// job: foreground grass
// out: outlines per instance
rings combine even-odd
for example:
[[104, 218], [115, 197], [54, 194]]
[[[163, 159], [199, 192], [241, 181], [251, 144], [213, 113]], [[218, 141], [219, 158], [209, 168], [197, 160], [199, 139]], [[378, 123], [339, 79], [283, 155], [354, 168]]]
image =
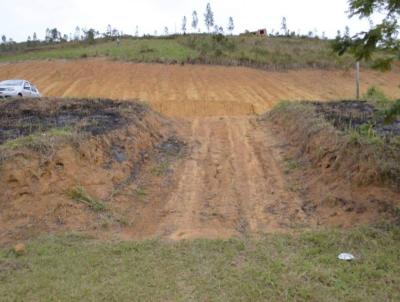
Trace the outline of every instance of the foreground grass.
[[[171, 243], [158, 241], [130, 242], [101, 242], [77, 236], [50, 237], [32, 241], [28, 246], [28, 255], [17, 257], [7, 249], [0, 250], [0, 294], [2, 301], [281, 301], [400, 301], [400, 229], [397, 225], [377, 228], [364, 228], [347, 232], [333, 231], [324, 231], [294, 235], [271, 235], [257, 240], [251, 239], [220, 241], [200, 240]], [[355, 253], [357, 260], [350, 263], [337, 260], [337, 255], [344, 251]]]

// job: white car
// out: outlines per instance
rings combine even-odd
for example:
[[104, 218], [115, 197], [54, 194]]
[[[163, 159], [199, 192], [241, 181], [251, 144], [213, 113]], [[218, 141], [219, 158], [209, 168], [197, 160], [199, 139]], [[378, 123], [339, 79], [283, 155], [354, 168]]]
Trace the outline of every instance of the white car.
[[29, 82], [25, 80], [8, 80], [0, 82], [0, 98], [17, 97], [23, 97], [34, 98], [41, 97], [41, 95], [36, 87]]

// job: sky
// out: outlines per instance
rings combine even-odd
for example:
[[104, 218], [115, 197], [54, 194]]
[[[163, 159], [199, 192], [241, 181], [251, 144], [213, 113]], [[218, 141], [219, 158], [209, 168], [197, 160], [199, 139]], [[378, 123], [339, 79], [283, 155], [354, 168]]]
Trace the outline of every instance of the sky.
[[24, 41], [36, 31], [39, 40], [44, 38], [46, 28], [57, 28], [64, 34], [70, 35], [74, 33], [76, 26], [87, 29], [92, 28], [105, 33], [108, 23], [127, 34], [134, 34], [138, 25], [140, 35], [157, 33], [162, 34], [166, 25], [169, 29], [169, 33], [181, 32], [182, 16], [187, 16], [190, 29], [191, 16], [194, 9], [198, 12], [201, 30], [206, 31], [204, 23], [204, 13], [207, 3], [210, 2], [215, 18], [215, 23], [226, 28], [228, 24], [229, 16], [233, 17], [235, 25], [235, 33], [266, 28], [270, 33], [272, 29], [276, 31], [280, 29], [282, 18], [286, 17], [289, 30], [306, 34], [310, 31], [317, 31], [320, 36], [324, 31], [327, 37], [334, 37], [339, 29], [343, 32], [347, 24], [350, 28], [352, 34], [369, 28], [368, 20], [360, 20], [356, 17], [348, 19], [348, 0], [248, 0], [244, 1], [232, 0], [171, 0], [167, 1], [157, 0], [113, 0], [109, 1], [97, 0], [65, 0], [61, 1], [47, 0], [0, 0], [0, 8], [2, 15], [0, 19], [0, 35], [5, 35], [15, 41]]

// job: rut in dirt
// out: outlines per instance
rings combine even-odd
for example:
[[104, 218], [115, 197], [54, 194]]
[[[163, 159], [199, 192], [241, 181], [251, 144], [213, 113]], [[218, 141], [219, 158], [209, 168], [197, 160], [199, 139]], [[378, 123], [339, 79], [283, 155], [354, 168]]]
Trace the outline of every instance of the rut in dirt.
[[174, 239], [211, 238], [223, 238], [250, 233], [260, 233], [284, 231], [292, 227], [307, 225], [310, 221], [301, 208], [302, 203], [299, 197], [289, 190], [281, 166], [282, 159], [277, 142], [274, 137], [263, 130], [257, 128], [256, 120], [252, 117], [212, 117], [193, 120], [191, 127], [191, 144], [193, 148], [191, 156], [183, 164], [178, 172], [179, 178], [176, 190], [172, 192], [162, 212], [162, 217], [157, 231], [158, 235]]

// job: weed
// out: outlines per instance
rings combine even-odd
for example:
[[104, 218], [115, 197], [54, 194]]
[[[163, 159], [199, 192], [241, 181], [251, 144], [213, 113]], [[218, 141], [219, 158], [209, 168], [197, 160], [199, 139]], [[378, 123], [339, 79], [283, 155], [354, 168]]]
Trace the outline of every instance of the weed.
[[135, 191], [137, 196], [141, 198], [143, 198], [147, 196], [148, 195], [147, 191], [143, 188], [137, 188]]
[[357, 128], [349, 128], [348, 132], [350, 136], [350, 142], [354, 144], [362, 145], [365, 144], [377, 145], [381, 145], [385, 144], [383, 138], [376, 134], [373, 125], [369, 124], [364, 124]]
[[92, 197], [85, 191], [83, 187], [79, 186], [77, 186], [67, 191], [67, 195], [72, 199], [80, 203], [82, 203], [86, 205], [91, 209], [98, 212], [101, 211], [105, 211], [107, 208], [105, 204], [101, 201], [97, 199]]
[[151, 174], [159, 177], [165, 175], [169, 169], [170, 165], [169, 162], [165, 161], [155, 166], [151, 169]]
[[286, 174], [290, 173], [290, 172], [299, 168], [299, 164], [295, 159], [289, 158], [285, 158], [285, 168], [284, 170]]
[[74, 137], [74, 132], [69, 128], [53, 128], [49, 130], [44, 132], [37, 132], [30, 135], [18, 137], [18, 138], [6, 141], [5, 143], [0, 146], [3, 151], [9, 150], [13, 150], [25, 147], [33, 149], [37, 151], [47, 151], [55, 146], [55, 144], [61, 140], [68, 140]]

